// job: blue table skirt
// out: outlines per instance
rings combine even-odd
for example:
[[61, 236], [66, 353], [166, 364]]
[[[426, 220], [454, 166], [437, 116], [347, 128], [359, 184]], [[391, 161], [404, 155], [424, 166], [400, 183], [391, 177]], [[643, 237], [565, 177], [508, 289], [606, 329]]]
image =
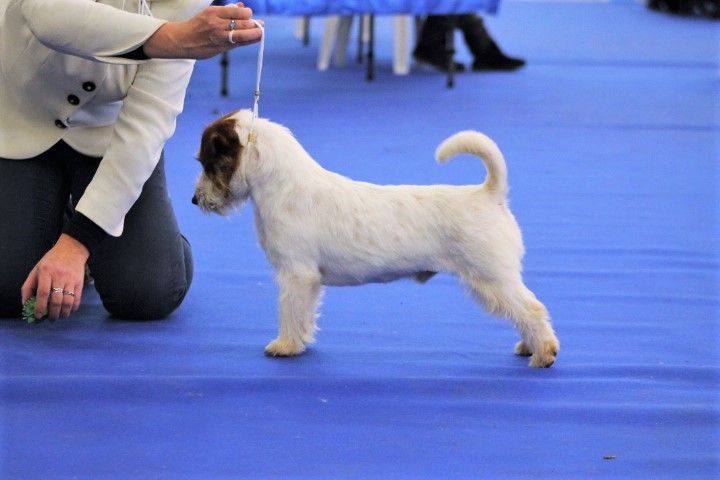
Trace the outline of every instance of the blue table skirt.
[[387, 14], [412, 14], [417, 15], [463, 13], [482, 11], [495, 14], [501, 0], [383, 0], [334, 0], [330, 1], [312, 0], [245, 0], [244, 4], [252, 9], [256, 15], [290, 15], [294, 16], [319, 15]]

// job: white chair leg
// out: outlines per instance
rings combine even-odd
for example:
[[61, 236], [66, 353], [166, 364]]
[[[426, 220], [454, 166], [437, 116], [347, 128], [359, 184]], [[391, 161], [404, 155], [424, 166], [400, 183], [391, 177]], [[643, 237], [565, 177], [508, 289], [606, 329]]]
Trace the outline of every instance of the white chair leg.
[[359, 29], [357, 47], [357, 63], [360, 64], [365, 60], [364, 55], [365, 46], [369, 45], [370, 33], [370, 15], [359, 15]]
[[[352, 16], [328, 16], [325, 20], [324, 32], [317, 63], [318, 70], [325, 71], [330, 67], [330, 62], [334, 50], [334, 63], [338, 66], [346, 66], [348, 46], [352, 23]], [[394, 19], [394, 49], [393, 72], [398, 75], [407, 75], [410, 71], [410, 38], [412, 17], [407, 15], [396, 15]], [[361, 16], [361, 38], [364, 44], [370, 41], [370, 24], [368, 16]]]
[[361, 35], [362, 41], [366, 44], [370, 41], [370, 15], [362, 15], [361, 18], [362, 24]]
[[296, 20], [294, 33], [294, 37], [299, 40], [302, 40], [305, 36], [307, 24], [305, 17], [301, 17]]
[[407, 15], [394, 16], [394, 49], [393, 72], [398, 75], [406, 75], [410, 72], [409, 49], [409, 41], [412, 17]]
[[341, 67], [346, 65], [347, 52], [348, 48], [349, 40], [353, 18], [352, 16], [342, 16], [337, 27], [337, 35], [335, 45], [335, 50], [334, 61], [336, 66]]
[[318, 57], [317, 68], [322, 71], [327, 70], [330, 65], [330, 60], [334, 49], [335, 51], [335, 62], [340, 65], [344, 65], [346, 57], [349, 32], [352, 22], [352, 16], [328, 16], [325, 21], [323, 37]]
[[304, 16], [297, 18], [296, 22], [294, 34], [295, 38], [302, 41], [303, 45], [308, 46], [310, 39], [310, 16]]
[[318, 70], [323, 71], [327, 70], [329, 68], [332, 51], [336, 39], [341, 16], [329, 16], [325, 19], [323, 37], [319, 52], [317, 64]]

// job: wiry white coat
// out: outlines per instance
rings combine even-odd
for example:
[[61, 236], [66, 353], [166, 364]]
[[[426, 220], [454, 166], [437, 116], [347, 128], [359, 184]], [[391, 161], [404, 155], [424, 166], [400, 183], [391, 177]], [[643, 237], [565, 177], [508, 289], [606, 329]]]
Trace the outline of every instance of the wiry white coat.
[[[305, 344], [314, 341], [316, 310], [323, 285], [355, 285], [413, 277], [424, 283], [436, 272], [451, 272], [461, 277], [473, 293], [490, 311], [514, 321], [522, 338], [516, 347], [516, 354], [532, 355], [531, 366], [548, 366], [552, 364], [559, 347], [544, 307], [524, 285], [521, 278], [521, 261], [524, 251], [520, 230], [507, 204], [507, 175], [503, 156], [493, 141], [479, 132], [467, 131], [452, 135], [437, 148], [436, 157], [440, 163], [459, 153], [472, 153], [483, 159], [489, 173], [482, 185], [454, 186], [441, 185], [423, 186], [408, 185], [384, 186], [355, 181], [321, 168], [284, 126], [262, 119], [251, 120], [250, 111], [239, 111], [233, 117], [242, 147], [238, 170], [232, 177], [230, 198], [213, 197], [212, 182], [204, 175], [199, 179], [196, 194], [202, 209], [223, 213], [230, 204], [237, 205], [249, 197], [252, 201], [260, 244], [276, 270], [280, 291], [280, 335], [265, 348], [269, 354], [285, 356], [301, 353]], [[248, 145], [251, 122], [257, 140]]]

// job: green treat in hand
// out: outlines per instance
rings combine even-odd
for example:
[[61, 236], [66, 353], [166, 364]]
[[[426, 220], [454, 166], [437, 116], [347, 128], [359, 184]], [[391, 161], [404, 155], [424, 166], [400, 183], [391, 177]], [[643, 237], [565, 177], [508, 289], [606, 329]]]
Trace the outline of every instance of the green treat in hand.
[[47, 316], [45, 315], [39, 318], [36, 317], [34, 312], [36, 304], [36, 297], [32, 296], [27, 300], [23, 306], [22, 311], [22, 318], [28, 323], [32, 323], [41, 321]]

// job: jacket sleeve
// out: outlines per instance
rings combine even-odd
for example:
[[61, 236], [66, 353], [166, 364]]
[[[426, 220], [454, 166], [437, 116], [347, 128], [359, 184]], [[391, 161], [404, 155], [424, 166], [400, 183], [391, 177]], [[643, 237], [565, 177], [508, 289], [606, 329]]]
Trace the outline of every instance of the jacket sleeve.
[[194, 64], [193, 60], [167, 60], [155, 59], [139, 65], [135, 80], [129, 90], [115, 126], [111, 142], [101, 162], [97, 171], [75, 209], [83, 214], [112, 236], [120, 236], [123, 230], [125, 216], [140, 195], [144, 184], [152, 173], [158, 162], [164, 145], [174, 132], [176, 124], [176, 118], [182, 110], [186, 91]]
[[137, 0], [10, 0], [22, 8], [22, 13], [34, 35], [49, 48], [72, 55], [106, 63], [137, 64], [135, 76], [126, 93], [107, 149], [97, 171], [75, 208], [110, 235], [119, 236], [123, 231], [125, 215], [140, 196], [143, 186], [156, 166], [165, 143], [174, 132], [177, 117], [182, 110], [186, 91], [194, 64], [193, 60], [150, 59], [144, 60], [118, 57], [139, 47], [158, 28], [167, 20], [185, 20], [209, 4], [209, 0], [155, 0], [151, 6], [154, 17], [124, 11], [120, 9], [124, 3], [128, 9], [137, 9]]
[[[187, 18], [193, 13], [199, 10], [198, 5], [204, 6], [209, 4], [209, 0], [205, 2], [176, 0], [167, 0], [168, 9], [160, 1], [158, 9], [165, 11], [156, 17], [125, 11], [112, 5], [88, 0], [14, 0], [22, 2], [22, 12], [28, 26], [35, 36], [47, 47], [60, 52], [106, 63], [127, 64], [137, 64], [143, 60], [119, 57], [138, 48], [161, 26], [169, 20], [178, 20]], [[136, 4], [138, 0], [125, 0], [129, 4]], [[125, 2], [119, 2], [120, 7]]]

